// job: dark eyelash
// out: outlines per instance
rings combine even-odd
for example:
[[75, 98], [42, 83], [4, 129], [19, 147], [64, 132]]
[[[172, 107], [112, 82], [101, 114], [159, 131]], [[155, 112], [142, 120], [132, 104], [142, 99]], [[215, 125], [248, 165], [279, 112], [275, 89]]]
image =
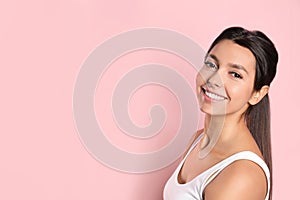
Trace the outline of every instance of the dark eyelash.
[[234, 78], [242, 79], [243, 77], [239, 74], [235, 72], [230, 72], [231, 76], [232, 74]]
[[204, 64], [209, 67], [214, 69], [218, 69], [217, 65], [212, 62], [208, 61], [205, 61]]

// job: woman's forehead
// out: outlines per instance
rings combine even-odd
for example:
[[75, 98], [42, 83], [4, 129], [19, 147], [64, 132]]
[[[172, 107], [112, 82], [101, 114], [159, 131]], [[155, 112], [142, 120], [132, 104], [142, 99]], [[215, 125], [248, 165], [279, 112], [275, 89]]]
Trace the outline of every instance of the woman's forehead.
[[248, 49], [235, 43], [230, 40], [226, 39], [221, 41], [213, 47], [211, 51], [209, 52], [208, 57], [210, 57], [217, 61], [219, 65], [235, 64], [243, 66], [249, 71], [255, 70], [256, 62], [256, 60], [252, 52]]

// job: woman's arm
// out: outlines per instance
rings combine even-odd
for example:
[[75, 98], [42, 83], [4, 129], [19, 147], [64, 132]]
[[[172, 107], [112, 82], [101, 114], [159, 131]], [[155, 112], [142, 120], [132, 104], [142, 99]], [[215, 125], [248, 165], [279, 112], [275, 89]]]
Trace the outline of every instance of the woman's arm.
[[205, 189], [204, 194], [205, 200], [264, 200], [267, 192], [267, 180], [265, 175], [262, 169], [255, 163], [251, 161], [247, 160], [239, 160], [231, 164], [222, 171]]

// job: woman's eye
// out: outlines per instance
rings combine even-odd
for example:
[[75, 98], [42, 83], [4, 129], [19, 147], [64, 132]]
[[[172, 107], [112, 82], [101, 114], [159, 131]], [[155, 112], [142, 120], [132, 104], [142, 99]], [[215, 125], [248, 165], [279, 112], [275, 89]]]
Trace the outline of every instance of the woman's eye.
[[204, 64], [208, 67], [214, 69], [212, 70], [217, 70], [218, 69], [217, 65], [212, 62], [208, 61], [205, 61]]
[[235, 72], [230, 72], [231, 75], [235, 78], [242, 79], [243, 77], [239, 74]]

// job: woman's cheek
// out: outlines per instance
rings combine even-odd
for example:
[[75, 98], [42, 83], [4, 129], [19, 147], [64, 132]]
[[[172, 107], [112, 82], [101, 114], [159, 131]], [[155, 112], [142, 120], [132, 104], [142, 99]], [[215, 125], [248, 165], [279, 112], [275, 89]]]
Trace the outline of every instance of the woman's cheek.
[[197, 75], [196, 82], [197, 80], [197, 85], [204, 85], [207, 81], [209, 78], [210, 77], [214, 74], [214, 72], [210, 70], [208, 70], [204, 67], [202, 67], [198, 73]]

